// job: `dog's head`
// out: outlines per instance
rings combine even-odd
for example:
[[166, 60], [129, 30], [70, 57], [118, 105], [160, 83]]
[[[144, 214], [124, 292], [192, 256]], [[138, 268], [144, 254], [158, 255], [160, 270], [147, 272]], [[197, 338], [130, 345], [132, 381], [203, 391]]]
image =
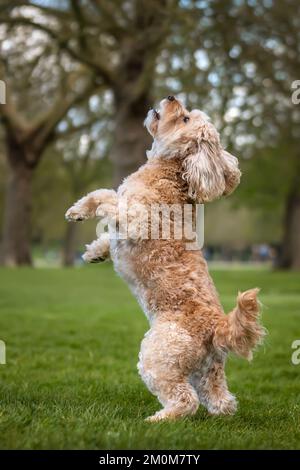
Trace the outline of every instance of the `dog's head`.
[[218, 132], [210, 122], [208, 116], [199, 110], [188, 111], [181, 102], [172, 95], [162, 100], [158, 110], [154, 109], [149, 111], [145, 121], [145, 125], [154, 140], [152, 148], [148, 155], [170, 158], [178, 157], [182, 159], [183, 177], [188, 183], [190, 197], [198, 202], [206, 202], [211, 201], [223, 195], [227, 195], [234, 191], [239, 183], [241, 174], [238, 168], [238, 159], [224, 150], [221, 146]]

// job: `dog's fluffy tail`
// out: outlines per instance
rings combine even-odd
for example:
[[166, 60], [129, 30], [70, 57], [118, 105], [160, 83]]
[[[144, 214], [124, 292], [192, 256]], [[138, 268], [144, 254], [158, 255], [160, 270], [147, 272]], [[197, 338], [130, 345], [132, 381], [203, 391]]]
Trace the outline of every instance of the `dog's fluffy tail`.
[[257, 296], [259, 289], [255, 288], [238, 294], [237, 301], [237, 305], [229, 314], [224, 316], [220, 321], [215, 331], [213, 341], [214, 345], [217, 349], [228, 350], [233, 352], [240, 356], [244, 357], [251, 361], [252, 357], [252, 351], [257, 345], [261, 343], [267, 331], [258, 323], [258, 321], [260, 310], [260, 305]]

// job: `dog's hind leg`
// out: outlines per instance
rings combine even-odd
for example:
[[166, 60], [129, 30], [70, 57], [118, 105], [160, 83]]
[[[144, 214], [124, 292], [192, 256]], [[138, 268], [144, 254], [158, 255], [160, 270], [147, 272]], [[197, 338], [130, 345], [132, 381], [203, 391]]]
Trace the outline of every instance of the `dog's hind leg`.
[[194, 389], [188, 382], [187, 378], [179, 377], [172, 380], [160, 381], [157, 387], [157, 395], [164, 407], [162, 410], [158, 411], [153, 415], [146, 418], [146, 421], [151, 422], [158, 422], [164, 420], [173, 420], [185, 417], [186, 416], [195, 414], [199, 406], [199, 402], [196, 391]]
[[188, 333], [173, 322], [166, 322], [154, 326], [146, 335], [142, 343], [139, 358], [138, 369], [143, 380], [151, 392], [158, 397], [164, 408], [146, 419], [152, 422], [175, 419], [189, 415], [195, 414], [199, 405], [199, 400], [195, 390], [188, 380], [193, 365], [197, 360], [198, 356], [193, 339], [188, 334]]
[[190, 382], [196, 390], [201, 404], [206, 407], [209, 413], [214, 415], [229, 414], [234, 414], [237, 408], [237, 403], [236, 399], [229, 391], [227, 385], [224, 368], [225, 364], [225, 355], [213, 352], [207, 355], [199, 370], [193, 373], [190, 378]]

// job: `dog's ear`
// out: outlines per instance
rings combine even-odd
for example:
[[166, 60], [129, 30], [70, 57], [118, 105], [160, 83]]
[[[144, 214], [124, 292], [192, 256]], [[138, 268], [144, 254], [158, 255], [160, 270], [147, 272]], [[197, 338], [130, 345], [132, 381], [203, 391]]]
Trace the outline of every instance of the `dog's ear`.
[[240, 183], [241, 172], [238, 167], [238, 159], [234, 156], [228, 152], [223, 149], [221, 154], [224, 164], [225, 189], [223, 195], [228, 195], [232, 193]]
[[204, 140], [202, 139], [195, 143], [195, 147], [183, 161], [183, 178], [187, 181], [188, 187], [188, 193], [189, 197], [199, 203], [211, 201], [223, 195], [226, 190], [224, 171], [223, 159], [221, 155], [221, 148], [218, 139]]
[[228, 195], [232, 193], [239, 184], [241, 173], [238, 167], [238, 159], [223, 149], [220, 143], [219, 134], [211, 123], [207, 122], [199, 128], [197, 139], [189, 143], [183, 163], [183, 178], [188, 182], [188, 194], [190, 198], [199, 203], [211, 201], [223, 195]]

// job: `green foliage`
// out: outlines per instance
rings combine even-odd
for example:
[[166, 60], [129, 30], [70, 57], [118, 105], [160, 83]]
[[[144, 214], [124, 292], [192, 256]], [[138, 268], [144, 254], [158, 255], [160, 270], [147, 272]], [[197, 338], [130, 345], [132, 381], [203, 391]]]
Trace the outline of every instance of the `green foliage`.
[[[275, 208], [271, 211], [267, 211], [258, 205], [253, 204], [243, 203], [242, 197], [243, 190], [240, 186], [235, 195], [227, 199], [219, 200], [205, 206], [205, 245], [218, 245], [224, 247], [230, 247], [241, 248], [249, 246], [256, 243], [278, 243], [281, 237], [280, 224], [280, 211]], [[243, 187], [243, 180], [241, 185]]]
[[282, 207], [282, 204], [285, 200], [288, 194], [294, 178], [298, 163], [294, 153], [287, 141], [276, 147], [267, 147], [262, 150], [258, 150], [251, 159], [242, 160], [241, 163], [243, 174], [239, 191], [239, 203], [245, 205], [252, 207], [259, 207], [266, 212], [270, 210], [274, 211], [274, 217]]
[[266, 271], [214, 271], [213, 275], [226, 311], [234, 305], [237, 291], [256, 286], [262, 287], [261, 298], [264, 305], [263, 322], [269, 331], [265, 344], [256, 354], [252, 364], [240, 359], [230, 358], [227, 368], [229, 387], [239, 398], [239, 412], [233, 417], [210, 417], [202, 407], [194, 417], [173, 423], [147, 424], [143, 419], [158, 409], [159, 405], [140, 380], [136, 368], [139, 344], [148, 326], [136, 302], [125, 286], [113, 273], [110, 264], [80, 269], [56, 270], [37, 270], [25, 269], [0, 271], [0, 306], [3, 313], [0, 318], [1, 339], [7, 343], [7, 365], [0, 365], [1, 383], [1, 411], [0, 418], [1, 448], [23, 448], [28, 449], [49, 448], [132, 449], [139, 448], [156, 449], [234, 449], [299, 448], [300, 438], [299, 367], [291, 364], [291, 343], [299, 337], [300, 276], [292, 273], [270, 273]]

